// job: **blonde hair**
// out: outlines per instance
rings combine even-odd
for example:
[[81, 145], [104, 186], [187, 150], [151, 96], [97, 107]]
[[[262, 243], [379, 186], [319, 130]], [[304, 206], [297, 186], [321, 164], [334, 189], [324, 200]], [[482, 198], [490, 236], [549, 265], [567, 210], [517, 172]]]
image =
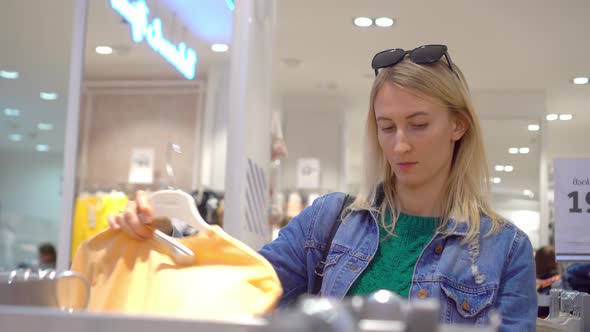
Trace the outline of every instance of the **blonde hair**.
[[[380, 223], [392, 235], [400, 212], [396, 205], [395, 176], [389, 163], [379, 144], [374, 104], [377, 94], [385, 84], [394, 84], [405, 88], [416, 93], [434, 98], [447, 106], [449, 111], [465, 123], [467, 129], [461, 139], [455, 143], [450, 173], [441, 196], [445, 198], [440, 204], [439, 210], [441, 219], [439, 230], [445, 230], [451, 218], [456, 219], [455, 227], [461, 222], [466, 222], [468, 227], [464, 241], [474, 240], [480, 232], [480, 219], [482, 215], [490, 217], [492, 221], [491, 233], [499, 231], [505, 221], [491, 209], [489, 201], [490, 186], [487, 159], [485, 153], [479, 120], [473, 106], [467, 84], [459, 68], [453, 63], [453, 72], [444, 58], [432, 64], [426, 65], [415, 64], [407, 58], [394, 66], [383, 69], [379, 72], [372, 86], [366, 124], [365, 153], [363, 173], [359, 192], [349, 210], [367, 210], [380, 213]], [[385, 215], [388, 205], [393, 210], [393, 225], [385, 225]], [[385, 198], [377, 208], [377, 187], [382, 183]]]

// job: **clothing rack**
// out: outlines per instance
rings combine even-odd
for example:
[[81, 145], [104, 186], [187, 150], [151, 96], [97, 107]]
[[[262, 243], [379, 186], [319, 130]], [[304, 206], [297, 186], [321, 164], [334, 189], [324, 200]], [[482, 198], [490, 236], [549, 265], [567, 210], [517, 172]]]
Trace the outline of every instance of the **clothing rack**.
[[557, 289], [552, 289], [548, 298], [549, 302], [549, 316], [545, 319], [537, 319], [537, 331], [567, 331], [575, 332], [590, 331], [590, 294], [576, 291], [572, 291]]

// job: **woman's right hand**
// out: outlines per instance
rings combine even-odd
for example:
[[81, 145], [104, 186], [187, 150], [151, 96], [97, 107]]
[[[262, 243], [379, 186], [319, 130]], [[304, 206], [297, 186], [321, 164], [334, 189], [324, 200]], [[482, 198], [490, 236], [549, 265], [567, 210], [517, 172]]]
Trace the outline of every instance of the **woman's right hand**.
[[166, 233], [171, 233], [171, 225], [169, 220], [153, 220], [153, 209], [145, 192], [143, 191], [137, 191], [136, 194], [135, 201], [129, 201], [125, 210], [116, 215], [109, 215], [108, 220], [109, 224], [112, 229], [125, 231], [124, 232], [128, 235], [138, 240], [145, 240], [152, 237], [154, 227], [162, 230]]

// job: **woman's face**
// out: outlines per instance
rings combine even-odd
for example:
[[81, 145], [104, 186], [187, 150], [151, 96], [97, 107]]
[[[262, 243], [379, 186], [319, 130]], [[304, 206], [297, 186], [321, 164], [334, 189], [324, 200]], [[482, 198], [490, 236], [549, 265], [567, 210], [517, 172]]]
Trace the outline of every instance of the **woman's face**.
[[433, 98], [414, 93], [407, 89], [391, 83], [386, 83], [377, 94], [374, 104], [379, 144], [395, 175], [396, 181], [396, 186], [403, 186], [409, 188], [444, 183], [449, 173], [453, 153], [454, 143], [461, 138], [465, 130], [462, 122], [457, 120], [451, 113], [444, 104]]

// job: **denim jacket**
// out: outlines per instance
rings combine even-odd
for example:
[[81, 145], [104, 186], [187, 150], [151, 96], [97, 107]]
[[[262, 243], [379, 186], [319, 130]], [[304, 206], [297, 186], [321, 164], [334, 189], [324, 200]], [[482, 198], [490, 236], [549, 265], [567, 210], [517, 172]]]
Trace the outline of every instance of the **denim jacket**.
[[[489, 320], [488, 314], [494, 310], [502, 315], [501, 331], [534, 331], [537, 312], [536, 278], [532, 246], [526, 234], [508, 222], [499, 233], [484, 236], [491, 227], [491, 219], [482, 216], [480, 234], [476, 240], [465, 244], [460, 241], [467, 232], [467, 225], [452, 220], [446, 231], [436, 233], [418, 258], [413, 275], [409, 296], [410, 300], [428, 297], [438, 299], [440, 303], [440, 322], [447, 324], [487, 324]], [[303, 211], [281, 230], [277, 239], [263, 247], [260, 252], [273, 266], [281, 281], [284, 292], [278, 305], [284, 305], [296, 299], [299, 295], [311, 292], [314, 287], [314, 269], [323, 252], [332, 226], [336, 219], [345, 195], [340, 193], [334, 193], [316, 199], [312, 205]], [[327, 259], [320, 294], [341, 299], [346, 295], [351, 286], [368, 265], [376, 252], [379, 242], [378, 225], [375, 217], [369, 211], [356, 211], [346, 216], [334, 237]]]

